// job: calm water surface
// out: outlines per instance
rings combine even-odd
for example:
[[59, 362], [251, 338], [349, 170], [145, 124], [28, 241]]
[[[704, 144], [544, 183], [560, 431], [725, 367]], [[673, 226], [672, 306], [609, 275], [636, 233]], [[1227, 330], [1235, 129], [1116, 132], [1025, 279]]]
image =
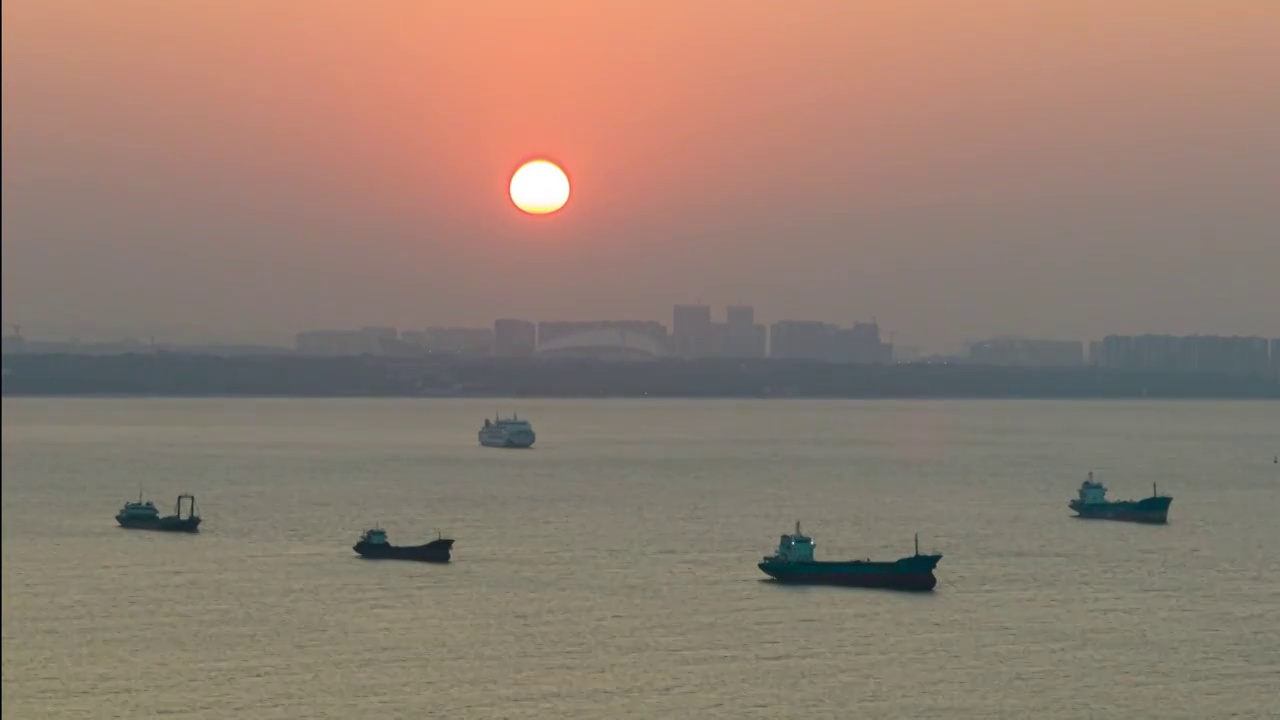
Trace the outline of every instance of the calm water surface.
[[[1280, 465], [1280, 403], [1052, 402], [77, 400], [3, 400], [3, 707], [6, 718], [886, 718], [1280, 718]], [[937, 591], [928, 596], [833, 588], [787, 588], [764, 581], [755, 564], [799, 518], [825, 558], [902, 556], [919, 530], [923, 548], [943, 551]], [[1119, 498], [1143, 496], [1155, 481], [1175, 498], [1168, 527], [1072, 520], [1065, 504], [1091, 467]], [[196, 493], [205, 522], [197, 537], [119, 530], [112, 514], [141, 487], [167, 511], [179, 491]], [[445, 532], [458, 539], [450, 566], [363, 562], [349, 550], [363, 528], [378, 522], [403, 544]], [[475, 441], [481, 417], [498, 409], [529, 416], [540, 436], [535, 450], [483, 450]]]

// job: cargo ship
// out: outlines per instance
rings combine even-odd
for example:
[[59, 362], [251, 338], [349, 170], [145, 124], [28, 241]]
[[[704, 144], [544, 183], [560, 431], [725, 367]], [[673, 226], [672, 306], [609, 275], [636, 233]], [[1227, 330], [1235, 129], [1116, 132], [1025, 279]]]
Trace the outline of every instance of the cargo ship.
[[757, 565], [763, 572], [779, 582], [799, 584], [820, 584], [918, 591], [929, 591], [935, 588], [937, 580], [933, 572], [941, 558], [941, 554], [920, 554], [917, 534], [914, 554], [894, 561], [853, 560], [843, 561], [819, 561], [814, 559], [815, 544], [812, 538], [803, 534], [798, 521], [794, 534], [783, 534], [776, 553], [766, 557]]
[[510, 448], [522, 449], [531, 447], [536, 440], [536, 436], [529, 422], [514, 415], [510, 418], [497, 417], [492, 421], [486, 418], [483, 425], [478, 434], [480, 445], [487, 447]]
[[[144, 501], [140, 492], [138, 502], [126, 501], [116, 516], [117, 523], [123, 528], [178, 532], [197, 532], [201, 519], [197, 513], [194, 495], [179, 494], [173, 515], [161, 517], [153, 501]], [[187, 516], [183, 517], [183, 500], [188, 501]]]
[[365, 531], [358, 542], [353, 546], [353, 550], [364, 558], [373, 559], [394, 559], [436, 563], [448, 563], [451, 559], [451, 549], [455, 540], [440, 536], [436, 539], [425, 544], [416, 546], [395, 546], [388, 541], [387, 534], [382, 528], [373, 528]]
[[1110, 501], [1106, 499], [1107, 488], [1101, 483], [1095, 481], [1093, 472], [1089, 472], [1087, 479], [1083, 482], [1078, 491], [1078, 498], [1071, 500], [1068, 506], [1075, 512], [1077, 517], [1087, 519], [1102, 519], [1154, 524], [1165, 524], [1173, 497], [1160, 495], [1153, 482], [1153, 496], [1141, 500], [1131, 501]]

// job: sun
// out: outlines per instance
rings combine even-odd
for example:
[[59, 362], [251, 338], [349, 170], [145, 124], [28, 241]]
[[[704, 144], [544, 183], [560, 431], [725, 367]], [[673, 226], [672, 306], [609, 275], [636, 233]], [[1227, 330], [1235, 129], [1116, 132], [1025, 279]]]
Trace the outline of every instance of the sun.
[[567, 176], [562, 169], [550, 161], [540, 159], [525, 163], [512, 176], [509, 189], [511, 199], [517, 208], [529, 214], [542, 215], [557, 212], [567, 203], [570, 193], [570, 184]]

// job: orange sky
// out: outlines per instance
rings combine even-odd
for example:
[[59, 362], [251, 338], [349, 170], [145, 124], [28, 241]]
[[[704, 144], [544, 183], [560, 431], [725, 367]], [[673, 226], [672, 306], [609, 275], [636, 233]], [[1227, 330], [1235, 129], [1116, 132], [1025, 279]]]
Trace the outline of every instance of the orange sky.
[[[1108, 332], [1280, 332], [1280, 284], [1280, 216], [1271, 197], [1280, 185], [1280, 4], [1254, 1], [1007, 2], [711, 1], [698, 2], [233, 0], [10, 0], [3, 5], [4, 115], [4, 322], [84, 332], [97, 328], [271, 339], [314, 325], [484, 323], [501, 314], [533, 318], [668, 317], [673, 301], [753, 302], [765, 320], [813, 317], [846, 324], [875, 314], [909, 341], [945, 344], [1001, 331], [1083, 338]], [[552, 218], [515, 213], [505, 195], [509, 175], [525, 158], [542, 153], [563, 162], [575, 185], [570, 207]]]

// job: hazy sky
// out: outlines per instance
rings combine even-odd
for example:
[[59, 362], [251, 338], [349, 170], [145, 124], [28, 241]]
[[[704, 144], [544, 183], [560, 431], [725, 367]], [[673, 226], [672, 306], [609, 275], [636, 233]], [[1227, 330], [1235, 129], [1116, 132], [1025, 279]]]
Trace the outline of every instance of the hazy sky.
[[[456, 0], [6, 0], [3, 4], [3, 320], [32, 337], [156, 334], [157, 340], [288, 340], [297, 329], [362, 325], [489, 324], [495, 316], [553, 319], [669, 318], [674, 302], [750, 302], [762, 320], [818, 319], [845, 324], [875, 316], [899, 341], [938, 347], [1001, 332], [1086, 339], [1112, 332], [1280, 334], [1280, 0], [937, 0], [930, 2], [847, 0]], [[559, 160], [571, 176], [574, 194], [564, 212], [541, 218], [520, 214], [505, 195], [509, 176], [522, 160], [539, 154]]]

